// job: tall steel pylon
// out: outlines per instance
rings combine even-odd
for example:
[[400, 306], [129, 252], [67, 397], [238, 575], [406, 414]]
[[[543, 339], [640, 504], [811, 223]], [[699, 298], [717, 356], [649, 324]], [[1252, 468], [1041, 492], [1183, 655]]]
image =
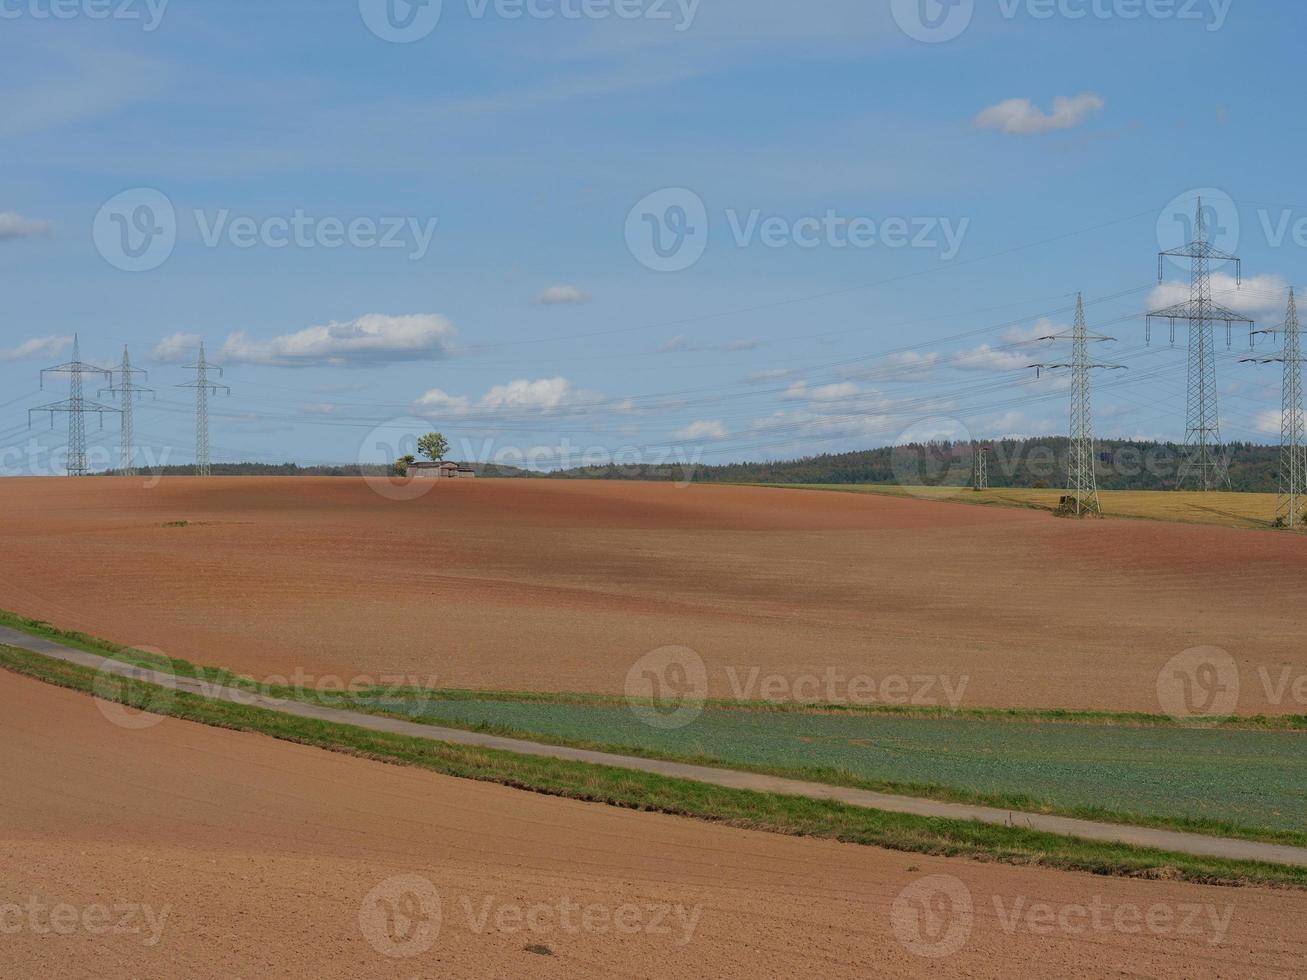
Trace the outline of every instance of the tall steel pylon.
[[1146, 335], [1150, 344], [1152, 320], [1159, 319], [1169, 320], [1171, 341], [1174, 345], [1177, 321], [1188, 321], [1189, 343], [1185, 453], [1177, 478], [1177, 490], [1190, 481], [1200, 490], [1209, 491], [1229, 485], [1228, 466], [1222, 454], [1214, 344], [1214, 324], [1225, 321], [1228, 347], [1232, 325], [1237, 322], [1252, 325], [1253, 321], [1213, 301], [1211, 291], [1211, 263], [1235, 262], [1236, 282], [1241, 285], [1242, 261], [1232, 254], [1216, 248], [1207, 241], [1206, 215], [1199, 197], [1195, 222], [1195, 239], [1182, 247], [1159, 253], [1158, 282], [1164, 281], [1165, 258], [1189, 258], [1191, 262], [1190, 300], [1147, 314]]
[[1071, 368], [1073, 376], [1070, 416], [1067, 495], [1063, 499], [1061, 508], [1063, 512], [1079, 517], [1091, 514], [1101, 516], [1101, 505], [1096, 482], [1094, 443], [1092, 419], [1091, 370], [1125, 370], [1122, 365], [1092, 362], [1089, 356], [1089, 343], [1110, 341], [1116, 338], [1088, 333], [1082, 295], [1078, 293], [1074, 326], [1071, 332], [1049, 335], [1038, 339], [1046, 341], [1070, 340], [1072, 344], [1071, 362], [1030, 365], [1040, 372], [1053, 369]]
[[84, 375], [88, 374], [111, 377], [110, 372], [95, 365], [84, 362], [80, 359], [79, 337], [75, 334], [71, 361], [40, 371], [40, 386], [43, 391], [45, 375], [49, 373], [69, 374], [69, 397], [65, 400], [29, 410], [29, 429], [33, 412], [48, 411], [53, 429], [54, 414], [58, 412], [67, 413], [69, 417], [69, 436], [67, 466], [67, 476], [84, 476], [89, 474], [87, 455], [84, 415], [88, 412], [98, 413], [102, 428], [104, 414], [118, 411], [112, 407], [86, 400], [84, 396]]
[[988, 457], [991, 447], [987, 444], [976, 444], [974, 451], [973, 476], [973, 490], [982, 491], [989, 489], [988, 470]]
[[136, 383], [135, 376], [149, 377], [145, 370], [132, 367], [127, 346], [124, 345], [122, 360], [118, 373], [119, 379], [117, 384], [112, 383], [100, 392], [120, 398], [121, 404], [120, 475], [136, 477], [137, 473], [134, 463], [134, 417], [133, 408], [135, 399], [139, 394], [153, 393], [153, 389], [148, 388]]
[[220, 377], [223, 372], [221, 367], [207, 363], [203, 341], [201, 341], [197, 363], [187, 368], [197, 372], [196, 380], [178, 385], [176, 387], [193, 388], [196, 392], [196, 458], [195, 471], [198, 476], [210, 476], [208, 409], [208, 398], [210, 394], [218, 395], [220, 391], [230, 395], [230, 388], [224, 384], [214, 382], [209, 379], [209, 371], [216, 371]]
[[[1282, 352], [1271, 356], [1243, 358], [1243, 362], [1262, 363], [1283, 363], [1282, 402], [1282, 428], [1277, 501], [1276, 526], [1296, 530], [1307, 525], [1307, 424], [1304, 414], [1302, 368], [1301, 330], [1295, 294], [1291, 288], [1284, 326], [1285, 341]], [[1254, 332], [1274, 334], [1274, 329]]]

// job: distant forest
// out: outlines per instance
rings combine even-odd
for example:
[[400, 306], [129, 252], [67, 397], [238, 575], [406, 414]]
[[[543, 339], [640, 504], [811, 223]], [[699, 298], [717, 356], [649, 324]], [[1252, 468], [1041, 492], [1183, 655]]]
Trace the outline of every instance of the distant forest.
[[[814, 484], [915, 484], [965, 486], [971, 482], [975, 448], [971, 442], [939, 442], [806, 457], [794, 460], [695, 466], [668, 465], [655, 467], [613, 466], [574, 469], [549, 475], [554, 478], [673, 480], [704, 482]], [[1171, 443], [1107, 439], [1096, 443], [1096, 467], [1100, 489], [1153, 490], [1175, 489], [1184, 448]], [[988, 475], [990, 487], [1055, 488], [1065, 485], [1069, 440], [1063, 436], [989, 441]], [[1223, 447], [1233, 491], [1275, 492], [1280, 447], [1240, 442]]]
[[[303, 465], [290, 462], [275, 464], [247, 462], [233, 463], [212, 462], [210, 466], [211, 476], [319, 476], [336, 477], [379, 476], [393, 475], [394, 467], [382, 465]], [[518, 468], [486, 464], [470, 464], [480, 477], [513, 477], [542, 476]], [[153, 475], [173, 475], [182, 476], [193, 475], [195, 466], [188, 464], [148, 467], [141, 467], [141, 472]], [[118, 470], [110, 470], [97, 475], [120, 475]]]
[[[974, 444], [941, 442], [806, 457], [793, 460], [713, 465], [608, 465], [540, 474], [493, 464], [469, 464], [480, 476], [546, 479], [595, 479], [753, 483], [968, 485], [972, 479]], [[1100, 489], [1162, 490], [1174, 488], [1184, 451], [1176, 444], [1108, 439], [1097, 442], [1096, 462]], [[1056, 488], [1065, 484], [1068, 441], [1065, 437], [995, 440], [989, 444], [988, 474], [991, 487]], [[1225, 446], [1232, 490], [1253, 492], [1275, 492], [1277, 485], [1279, 447], [1236, 441]], [[296, 464], [212, 463], [213, 475], [312, 476], [384, 475], [389, 469], [381, 466], [301, 466]], [[187, 475], [191, 466], [166, 466], [155, 471], [162, 475]]]

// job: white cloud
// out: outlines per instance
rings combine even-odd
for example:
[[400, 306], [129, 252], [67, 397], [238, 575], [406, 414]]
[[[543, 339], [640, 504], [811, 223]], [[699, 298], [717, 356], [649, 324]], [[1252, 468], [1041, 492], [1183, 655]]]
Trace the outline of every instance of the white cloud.
[[38, 357], [52, 357], [57, 355], [69, 346], [72, 342], [72, 336], [48, 336], [47, 337], [30, 339], [13, 348], [7, 349], [0, 349], [0, 362], [11, 362]]
[[[1213, 272], [1211, 278], [1212, 297], [1215, 303], [1252, 318], [1270, 314], [1283, 314], [1287, 308], [1288, 285], [1281, 276], [1266, 274], [1244, 279], [1241, 287], [1233, 275], [1223, 272]], [[1167, 281], [1154, 288], [1148, 297], [1147, 308], [1149, 312], [1187, 302], [1191, 296], [1189, 282]]]
[[1281, 409], [1267, 409], [1258, 414], [1255, 421], [1255, 428], [1258, 433], [1277, 436], [1281, 434], [1284, 416]]
[[498, 410], [507, 408], [549, 411], [559, 408], [574, 394], [569, 381], [561, 377], [531, 381], [517, 380], [492, 387], [481, 400], [480, 407], [491, 410]]
[[547, 288], [537, 297], [536, 302], [543, 305], [556, 305], [583, 304], [589, 302], [591, 298], [590, 294], [573, 285], [559, 284]]
[[976, 348], [958, 353], [951, 358], [950, 365], [960, 370], [975, 371], [1009, 371], [1023, 369], [1035, 362], [1030, 351], [1014, 351], [995, 348], [987, 344], [982, 344]]
[[467, 398], [460, 396], [453, 396], [440, 389], [436, 388], [426, 392], [417, 399], [414, 404], [416, 408], [438, 411], [449, 414], [463, 414], [467, 412], [470, 406]]
[[822, 385], [810, 388], [805, 382], [795, 382], [783, 393], [782, 398], [789, 400], [805, 400], [821, 403], [826, 403], [851, 399], [863, 393], [857, 385], [851, 382], [845, 382]]
[[157, 362], [167, 364], [178, 364], [187, 362], [195, 358], [202, 339], [201, 335], [184, 333], [179, 332], [166, 337], [157, 344], [152, 354], [153, 359]]
[[327, 403], [309, 403], [301, 406], [301, 411], [306, 414], [319, 415], [331, 415], [337, 410], [337, 406], [332, 403]]
[[1030, 98], [1013, 98], [985, 108], [974, 118], [974, 126], [983, 129], [995, 129], [1012, 135], [1026, 135], [1071, 128], [1081, 123], [1093, 113], [1102, 110], [1106, 104], [1101, 97], [1093, 93], [1086, 93], [1073, 97], [1058, 96], [1053, 101], [1053, 111], [1049, 113], [1034, 105]]
[[721, 421], [711, 420], [701, 420], [694, 422], [674, 433], [673, 438], [687, 440], [720, 440], [728, 438], [728, 434]]
[[1021, 410], [1011, 410], [1003, 414], [983, 420], [979, 429], [986, 433], [987, 437], [1000, 439], [1007, 438], [1019, 439], [1037, 435], [1045, 435], [1059, 431], [1059, 426], [1066, 424], [1060, 420], [1045, 419], [1033, 419]]
[[244, 331], [231, 334], [223, 347], [222, 356], [226, 361], [289, 367], [326, 366], [345, 366], [440, 358], [447, 355], [447, 343], [456, 330], [445, 316], [437, 314], [390, 315], [371, 313], [347, 322], [333, 322], [265, 340], [253, 340]]
[[891, 436], [902, 428], [903, 420], [887, 414], [866, 415], [828, 414], [806, 410], [791, 412], [776, 412], [771, 415], [753, 422], [752, 427], [753, 432], [771, 435], [787, 434], [797, 439], [820, 437], [825, 440], [849, 438], [868, 440], [883, 440]]
[[1046, 318], [1040, 318], [1036, 323], [1028, 327], [1013, 326], [1007, 329], [1003, 336], [1006, 343], [1011, 344], [1033, 344], [1043, 338], [1069, 332], [1072, 328], [1071, 324], [1054, 322]]
[[47, 236], [51, 233], [51, 224], [48, 220], [28, 218], [13, 212], [0, 212], [0, 240]]
[[855, 440], [883, 445], [897, 440], [914, 426], [920, 427], [923, 416], [946, 416], [957, 412], [957, 406], [947, 399], [927, 400], [916, 398], [898, 401], [880, 392], [845, 383], [811, 387], [801, 384], [794, 385], [782, 396], [791, 400], [802, 400], [806, 404], [793, 411], [780, 411], [752, 422], [752, 431], [770, 436], [787, 435], [797, 439], [792, 451], [805, 452], [803, 440]]
[[905, 351], [892, 354], [883, 360], [886, 367], [893, 369], [894, 375], [890, 380], [900, 381], [909, 380], [921, 380], [928, 376], [939, 361], [940, 354], [934, 352], [924, 353], [913, 351]]
[[951, 367], [966, 371], [1010, 371], [1024, 369], [1043, 359], [1043, 348], [1038, 342], [1043, 338], [1069, 332], [1069, 326], [1042, 318], [1029, 327], [1010, 327], [1003, 335], [1004, 344], [996, 347], [986, 343], [948, 356], [946, 363]]
[[596, 406], [604, 401], [598, 394], [576, 389], [567, 378], [555, 377], [535, 380], [520, 379], [493, 386], [475, 403], [465, 396], [450, 394], [441, 389], [432, 389], [419, 396], [414, 403], [414, 409], [439, 412], [466, 417], [494, 417], [516, 412], [531, 413], [550, 413]]

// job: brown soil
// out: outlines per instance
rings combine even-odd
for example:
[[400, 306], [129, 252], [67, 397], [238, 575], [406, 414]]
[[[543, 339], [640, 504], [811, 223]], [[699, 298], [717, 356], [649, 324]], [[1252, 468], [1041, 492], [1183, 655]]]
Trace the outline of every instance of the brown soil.
[[[711, 694], [725, 697], [848, 694], [846, 679], [865, 674], [879, 697], [946, 701], [940, 682], [924, 690], [916, 676], [943, 676], [968, 706], [1158, 710], [1157, 674], [1172, 657], [1193, 646], [1220, 646], [1240, 663], [1241, 713], [1305, 713], [1291, 682], [1307, 675], [1307, 646], [1302, 643], [1307, 550], [1301, 539], [1273, 533], [1131, 521], [1070, 522], [1039, 513], [867, 495], [715, 486], [513, 480], [450, 481], [411, 501], [391, 501], [354, 479], [168, 479], [148, 490], [137, 479], [0, 480], [0, 606], [123, 642], [253, 674], [391, 678], [450, 687], [620, 692], [632, 663], [651, 649], [678, 644], [696, 649], [708, 665]], [[1289, 679], [1278, 702], [1267, 695]]]
[[[111, 725], [92, 698], [0, 671], [0, 783], [0, 948], [6, 976], [318, 976], [323, 977], [644, 976], [1219, 977], [1290, 977], [1307, 971], [1307, 894], [1125, 880], [935, 858], [759, 833], [557, 799], [362, 760], [166, 718], [141, 731]], [[397, 917], [390, 933], [365, 899], [374, 888], [398, 874], [425, 878], [439, 897], [440, 929], [419, 935], [412, 958], [390, 958], [411, 920]], [[938, 897], [895, 902], [904, 889], [926, 879], [964, 893], [973, 910], [969, 934], [956, 906]], [[899, 938], [959, 941], [941, 958], [923, 958]], [[81, 917], [99, 907], [113, 912], [93, 925], [130, 930], [94, 935]], [[73, 921], [50, 932], [49, 909], [74, 908]], [[629, 933], [601, 927], [622, 906]], [[163, 925], [156, 945], [143, 910]]]

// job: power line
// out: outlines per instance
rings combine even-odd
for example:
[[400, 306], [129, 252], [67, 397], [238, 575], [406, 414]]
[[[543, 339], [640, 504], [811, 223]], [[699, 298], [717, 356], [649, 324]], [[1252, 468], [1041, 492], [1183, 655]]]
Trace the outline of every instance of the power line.
[[147, 393], [153, 394], [153, 389], [141, 386], [134, 381], [137, 374], [147, 379], [148, 375], [143, 369], [134, 368], [131, 364], [127, 346], [124, 345], [118, 384], [112, 384], [100, 393], [107, 392], [120, 399], [121, 407], [120, 473], [125, 476], [136, 476], [134, 440], [134, 402], [137, 395]]
[[177, 387], [194, 389], [196, 393], [196, 456], [195, 471], [197, 476], [210, 476], [208, 398], [210, 394], [216, 395], [222, 392], [229, 395], [231, 389], [225, 384], [209, 381], [209, 371], [216, 371], [220, 377], [224, 372], [220, 366], [207, 364], [204, 345], [201, 340], [197, 363], [186, 369], [197, 371], [195, 381], [175, 385]]
[[988, 444], [975, 444], [973, 448], [973, 490], [979, 492], [989, 490], [988, 467], [988, 457], [992, 447]]
[[[1284, 349], [1277, 355], [1245, 358], [1245, 361], [1264, 364], [1278, 362], [1283, 364], [1280, 462], [1278, 480], [1276, 526], [1295, 530], [1307, 523], [1307, 439], [1304, 415], [1302, 369], [1303, 358], [1300, 339], [1300, 325], [1294, 292], [1291, 288], [1283, 330], [1285, 335]], [[1256, 333], [1276, 333], [1272, 329]]]
[[1191, 259], [1190, 300], [1147, 314], [1148, 337], [1151, 341], [1151, 324], [1154, 319], [1165, 319], [1170, 323], [1171, 339], [1174, 344], [1177, 320], [1187, 320], [1189, 325], [1189, 351], [1185, 454], [1176, 485], [1181, 488], [1191, 477], [1201, 491], [1211, 491], [1222, 485], [1229, 486], [1228, 468], [1222, 455], [1214, 346], [1214, 324], [1218, 321], [1226, 322], [1228, 347], [1233, 322], [1253, 324], [1249, 318], [1215, 303], [1212, 298], [1210, 263], [1235, 262], [1237, 284], [1242, 280], [1241, 260], [1232, 254], [1216, 248], [1206, 240], [1206, 217], [1201, 197], [1197, 204], [1194, 240], [1179, 248], [1161, 252], [1158, 259], [1158, 281], [1163, 282], [1166, 257]]
[[87, 457], [84, 415], [88, 412], [97, 412], [103, 427], [103, 414], [118, 411], [94, 401], [86, 401], [83, 391], [83, 379], [86, 374], [98, 375], [111, 378], [110, 372], [95, 365], [84, 362], [80, 359], [79, 337], [75, 333], [71, 361], [40, 371], [40, 383], [43, 391], [45, 375], [49, 373], [69, 374], [69, 399], [28, 410], [28, 423], [30, 428], [32, 412], [49, 412], [52, 429], [55, 413], [66, 413], [69, 417], [69, 435], [67, 465], [67, 476], [86, 476], [89, 472]]
[[1072, 362], [1032, 365], [1037, 371], [1071, 367], [1073, 374], [1073, 391], [1071, 399], [1067, 494], [1062, 503], [1062, 510], [1079, 518], [1090, 514], [1101, 516], [1101, 506], [1096, 481], [1090, 372], [1095, 369], [1124, 370], [1122, 365], [1091, 362], [1088, 351], [1089, 342], [1105, 342], [1115, 339], [1106, 336], [1088, 334], [1082, 300], [1078, 296], [1074, 327], [1070, 334], [1063, 333], [1041, 338], [1049, 341], [1071, 339], [1073, 348]]

